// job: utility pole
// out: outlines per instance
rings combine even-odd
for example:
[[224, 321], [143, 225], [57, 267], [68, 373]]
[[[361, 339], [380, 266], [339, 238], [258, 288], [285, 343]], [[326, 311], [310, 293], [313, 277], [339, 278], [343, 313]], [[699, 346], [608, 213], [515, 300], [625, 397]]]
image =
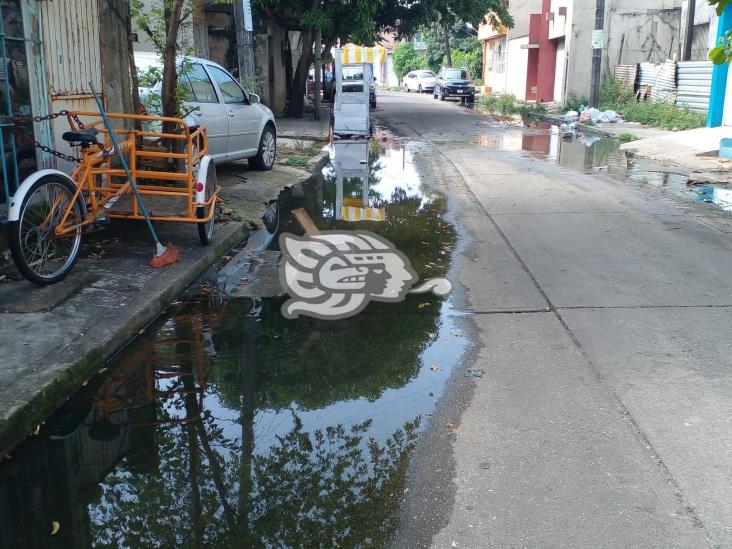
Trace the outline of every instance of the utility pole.
[[250, 0], [234, 0], [234, 16], [236, 31], [237, 54], [240, 82], [250, 85], [254, 82], [255, 72], [253, 27]]
[[695, 15], [695, 0], [684, 0], [682, 3], [682, 39], [680, 43], [679, 56], [679, 61], [687, 61], [691, 60], [694, 21]]
[[604, 22], [605, 0], [596, 0], [595, 15], [595, 23], [592, 38], [592, 48], [591, 83], [590, 98], [589, 102], [591, 107], [598, 107], [599, 99], [599, 92], [601, 76], [602, 54], [604, 46]]
[[314, 120], [321, 120], [321, 87], [322, 65], [322, 43], [322, 33], [320, 29], [317, 29], [315, 33], [314, 52]]

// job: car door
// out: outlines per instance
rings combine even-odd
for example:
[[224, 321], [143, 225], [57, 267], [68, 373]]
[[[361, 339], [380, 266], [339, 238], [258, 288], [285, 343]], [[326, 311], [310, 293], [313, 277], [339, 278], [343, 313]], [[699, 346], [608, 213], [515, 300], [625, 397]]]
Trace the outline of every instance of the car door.
[[411, 82], [413, 74], [412, 71], [405, 76], [405, 80], [404, 80], [407, 90], [411, 90]]
[[226, 155], [229, 130], [228, 117], [225, 106], [219, 99], [212, 81], [201, 63], [191, 63], [189, 68], [183, 72], [180, 78], [189, 95], [185, 102], [195, 108], [189, 115], [200, 125], [206, 128], [208, 140], [208, 155]]
[[259, 148], [260, 131], [263, 115], [262, 109], [255, 105], [250, 103], [247, 95], [236, 80], [226, 71], [221, 67], [211, 64], [207, 64], [206, 68], [217, 86], [222, 98], [228, 118], [229, 134], [227, 152], [228, 156], [250, 156]]

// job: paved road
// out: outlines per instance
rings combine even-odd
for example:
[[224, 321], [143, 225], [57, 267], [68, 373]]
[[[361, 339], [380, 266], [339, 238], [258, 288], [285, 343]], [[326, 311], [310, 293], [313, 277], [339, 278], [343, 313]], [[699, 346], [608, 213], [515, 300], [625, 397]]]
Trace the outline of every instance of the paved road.
[[404, 531], [397, 544], [443, 547], [732, 547], [732, 234], [725, 214], [591, 174], [569, 171], [521, 151], [521, 129], [491, 128], [486, 119], [456, 106], [413, 94], [381, 93], [377, 117], [397, 134], [432, 144], [425, 150], [432, 174], [449, 189], [453, 214], [460, 222], [463, 246], [453, 277], [460, 283], [455, 305], [468, 313], [475, 330], [475, 349], [464, 365], [484, 373], [474, 378], [464, 406], [445, 404], [430, 439], [437, 442], [416, 457]]

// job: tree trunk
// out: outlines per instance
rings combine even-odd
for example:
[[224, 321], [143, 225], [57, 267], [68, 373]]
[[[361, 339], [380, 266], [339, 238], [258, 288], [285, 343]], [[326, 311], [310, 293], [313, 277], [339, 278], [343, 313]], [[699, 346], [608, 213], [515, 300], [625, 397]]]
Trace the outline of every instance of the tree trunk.
[[[170, 10], [166, 10], [166, 28], [165, 49], [163, 53], [163, 74], [161, 96], [163, 116], [168, 117], [178, 117], [178, 103], [177, 99], [178, 79], [176, 63], [177, 51], [177, 43], [181, 20], [181, 16], [185, 0], [173, 0]], [[175, 124], [169, 123], [163, 123], [163, 133], [172, 133], [175, 129]]]
[[289, 31], [286, 31], [285, 37], [286, 41], [285, 58], [284, 57], [285, 73], [286, 96], [289, 100], [291, 93], [291, 88], [293, 76], [292, 55], [291, 41], [290, 40]]
[[[127, 50], [132, 90], [132, 101], [134, 114], [140, 114], [142, 111], [142, 107], [139, 92], [139, 79], [134, 56], [134, 45], [132, 40], [128, 38], [127, 43], [128, 45], [128, 52]], [[132, 16], [128, 2], [127, 23], [127, 29], [128, 37], [132, 35]], [[141, 121], [135, 119], [134, 128], [137, 130], [141, 130]]]
[[302, 52], [296, 69], [293, 77], [287, 112], [287, 116], [291, 117], [300, 118], [303, 116], [304, 106], [304, 100], [309, 69], [313, 59], [314, 29], [302, 30]]
[[443, 36], [446, 53], [446, 61], [448, 66], [452, 66], [452, 61], [451, 50], [449, 42], [449, 32], [447, 24], [443, 24]]

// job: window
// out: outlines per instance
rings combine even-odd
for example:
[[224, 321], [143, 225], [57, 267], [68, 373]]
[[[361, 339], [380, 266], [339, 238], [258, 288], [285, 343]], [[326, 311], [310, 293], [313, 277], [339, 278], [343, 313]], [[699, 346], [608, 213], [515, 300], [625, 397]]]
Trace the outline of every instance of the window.
[[228, 104], [237, 104], [248, 103], [244, 92], [237, 82], [225, 71], [217, 67], [209, 65], [208, 68], [213, 78], [217, 84], [222, 94], [224, 102]]
[[426, 70], [424, 71], [420, 71], [419, 77], [420, 76], [424, 78], [433, 77], [435, 77], [435, 75], [432, 71]]
[[194, 63], [186, 74], [182, 80], [188, 80], [188, 83], [183, 84], [186, 88], [190, 88], [190, 92], [194, 101], [202, 103], [214, 103], [218, 102], [214, 88], [209, 77], [200, 63]]
[[342, 69], [342, 81], [363, 81], [363, 70], [361, 66], [344, 66]]
[[491, 59], [491, 63], [493, 72], [498, 73], [505, 73], [506, 47], [506, 39], [502, 38], [492, 51]]
[[443, 72], [443, 78], [452, 79], [469, 79], [469, 75], [467, 71], [463, 69], [451, 68], [446, 68]]

